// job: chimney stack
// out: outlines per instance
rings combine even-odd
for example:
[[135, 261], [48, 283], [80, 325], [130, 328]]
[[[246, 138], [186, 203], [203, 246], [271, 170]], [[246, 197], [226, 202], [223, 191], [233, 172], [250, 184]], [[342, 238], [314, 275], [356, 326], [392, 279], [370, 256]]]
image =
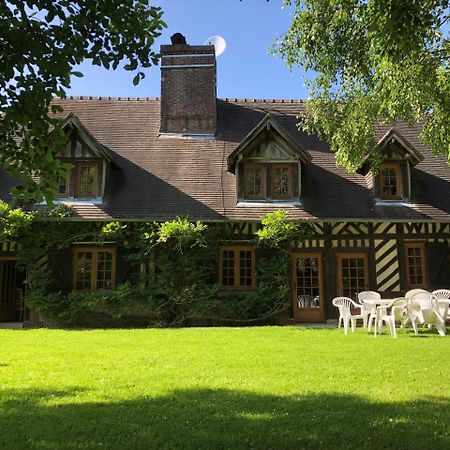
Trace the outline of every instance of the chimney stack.
[[215, 49], [213, 45], [192, 46], [187, 44], [184, 36], [180, 33], [176, 33], [171, 37], [172, 45], [161, 45], [161, 115], [160, 132], [190, 135], [214, 135], [216, 131], [216, 64]]

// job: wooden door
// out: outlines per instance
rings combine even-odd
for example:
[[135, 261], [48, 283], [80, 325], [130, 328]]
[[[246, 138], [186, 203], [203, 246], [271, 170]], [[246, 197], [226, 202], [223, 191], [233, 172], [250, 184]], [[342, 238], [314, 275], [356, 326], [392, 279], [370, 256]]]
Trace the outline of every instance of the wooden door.
[[16, 284], [16, 261], [9, 259], [2, 259], [0, 262], [0, 321], [11, 321], [15, 320], [16, 312], [15, 290]]
[[293, 254], [292, 259], [293, 309], [295, 322], [320, 322], [324, 320], [323, 274], [322, 268], [323, 264], [322, 260], [323, 258], [321, 253], [304, 253], [302, 254]]
[[338, 295], [348, 297], [354, 300], [356, 300], [357, 293], [367, 290], [369, 286], [368, 275], [368, 257], [367, 253], [355, 253], [341, 253], [337, 255], [337, 277]]

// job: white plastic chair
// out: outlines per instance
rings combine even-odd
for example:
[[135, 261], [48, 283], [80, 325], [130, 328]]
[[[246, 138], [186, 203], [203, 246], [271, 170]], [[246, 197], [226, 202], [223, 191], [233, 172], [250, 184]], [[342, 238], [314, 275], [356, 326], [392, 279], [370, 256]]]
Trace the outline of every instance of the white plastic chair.
[[347, 335], [348, 331], [349, 322], [351, 323], [352, 331], [353, 332], [355, 331], [356, 323], [356, 319], [364, 319], [363, 314], [351, 314], [351, 307], [361, 309], [361, 305], [359, 305], [351, 299], [347, 297], [337, 297], [333, 299], [332, 304], [339, 309], [338, 329], [342, 328], [341, 327], [341, 322], [343, 323], [344, 329], [344, 334]]
[[[441, 316], [439, 309], [437, 300], [433, 293], [426, 292], [424, 293], [416, 293], [410, 300], [410, 316], [416, 335], [417, 333], [417, 323], [426, 324], [430, 326], [434, 325], [441, 336], [445, 336], [446, 331], [445, 326], [445, 321]], [[444, 313], [448, 315], [448, 306]]]
[[[436, 298], [438, 301], [445, 300], [450, 300], [450, 290], [446, 289], [440, 289], [432, 292], [432, 293]], [[443, 316], [444, 320], [450, 319], [450, 313], [448, 310], [447, 313], [445, 317], [444, 318]]]
[[373, 291], [364, 291], [359, 293], [358, 294], [358, 300], [362, 306], [361, 311], [363, 315], [363, 325], [365, 329], [369, 332], [371, 328], [372, 322], [375, 324], [377, 311], [376, 310], [376, 305], [369, 304], [365, 303], [365, 300], [376, 299], [381, 299], [381, 295], [377, 292]]
[[413, 289], [406, 292], [405, 297], [406, 299], [410, 299], [415, 295], [419, 293], [427, 293], [429, 292], [423, 289]]
[[443, 336], [446, 334], [446, 328], [445, 323], [447, 318], [449, 314], [450, 303], [450, 299], [438, 299], [433, 292], [432, 302], [433, 308], [437, 318], [436, 322], [435, 320], [435, 325], [440, 335]]
[[406, 298], [398, 298], [393, 300], [390, 304], [383, 306], [377, 306], [377, 323], [375, 327], [374, 335], [377, 336], [377, 327], [378, 329], [378, 333], [382, 335], [382, 330], [383, 322], [386, 323], [391, 335], [396, 339], [396, 322], [402, 322], [407, 311], [408, 302], [407, 302]]

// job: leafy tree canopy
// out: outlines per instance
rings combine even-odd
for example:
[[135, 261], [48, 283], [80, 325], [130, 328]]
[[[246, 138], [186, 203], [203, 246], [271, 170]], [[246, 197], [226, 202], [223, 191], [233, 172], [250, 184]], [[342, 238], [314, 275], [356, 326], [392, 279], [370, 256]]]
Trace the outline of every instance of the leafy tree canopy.
[[64, 97], [66, 89], [70, 87], [70, 77], [83, 75], [73, 70], [74, 66], [88, 59], [95, 65], [116, 69], [122, 62], [124, 69], [135, 72], [133, 81], [135, 85], [145, 76], [141, 69], [157, 63], [158, 57], [151, 47], [165, 25], [160, 7], [150, 6], [146, 0], [0, 0], [0, 164], [10, 173], [23, 181], [18, 193], [24, 200], [45, 198], [51, 200], [58, 176], [66, 176], [67, 167], [61, 165], [55, 157], [56, 152], [65, 144], [66, 139], [61, 128], [61, 121], [54, 118], [56, 107], [50, 103], [54, 95]]
[[450, 81], [449, 0], [287, 0], [286, 4], [293, 7], [294, 15], [290, 28], [275, 45], [275, 50], [281, 54], [288, 66], [301, 65], [311, 74], [309, 79], [310, 99], [305, 116], [299, 125], [306, 131], [315, 131], [323, 138], [328, 140], [337, 157], [337, 162], [352, 171], [359, 167], [364, 157], [370, 154], [374, 167], [379, 163], [374, 128], [376, 122], [388, 123], [400, 119], [412, 122], [424, 121], [422, 137], [435, 153], [450, 157]]

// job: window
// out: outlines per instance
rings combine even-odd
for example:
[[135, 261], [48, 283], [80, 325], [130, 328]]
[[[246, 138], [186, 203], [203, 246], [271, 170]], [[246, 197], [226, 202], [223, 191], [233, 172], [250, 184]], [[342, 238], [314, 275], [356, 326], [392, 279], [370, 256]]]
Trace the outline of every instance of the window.
[[77, 290], [91, 290], [110, 289], [114, 287], [115, 283], [115, 275], [116, 253], [114, 248], [80, 248], [74, 249], [73, 266], [73, 288]]
[[256, 274], [255, 249], [249, 246], [227, 246], [220, 249], [219, 268], [219, 282], [224, 289], [233, 290], [249, 290], [254, 288], [256, 284]]
[[78, 162], [76, 166], [76, 197], [80, 197], [91, 198], [97, 197], [98, 193], [98, 164], [95, 162]]
[[[293, 171], [292, 164], [286, 163], [244, 163], [243, 197], [248, 200], [264, 200], [268, 199], [279, 200], [288, 200], [293, 198]], [[266, 177], [268, 182], [266, 187]]]
[[353, 299], [357, 293], [368, 289], [368, 259], [367, 254], [350, 253], [352, 254], [340, 254], [337, 256], [338, 260], [338, 278], [339, 294], [342, 296], [348, 297]]
[[102, 179], [101, 169], [102, 165], [101, 161], [77, 161], [73, 159], [61, 159], [61, 162], [72, 164], [73, 168], [67, 171], [67, 179], [60, 175], [57, 181], [56, 190], [55, 194], [57, 198], [70, 198], [68, 197], [91, 199], [96, 198], [102, 195], [99, 187], [101, 183]]
[[408, 288], [414, 289], [415, 288], [423, 288], [427, 286], [427, 282], [425, 268], [425, 243], [420, 242], [418, 243], [406, 243], [405, 246], [406, 266], [407, 282]]
[[383, 164], [380, 171], [380, 181], [381, 185], [380, 187], [381, 197], [384, 199], [399, 199], [402, 197], [401, 186], [401, 169], [399, 163], [390, 163], [388, 164]]
[[277, 199], [288, 199], [292, 197], [291, 180], [291, 166], [286, 164], [272, 164], [272, 198]]
[[70, 170], [67, 173], [67, 178], [62, 177], [64, 176], [59, 175], [58, 177], [57, 186], [56, 197], [68, 197], [69, 195], [70, 174]]
[[249, 199], [263, 199], [265, 196], [265, 169], [263, 164], [246, 164], [244, 170], [244, 187], [245, 197]]

